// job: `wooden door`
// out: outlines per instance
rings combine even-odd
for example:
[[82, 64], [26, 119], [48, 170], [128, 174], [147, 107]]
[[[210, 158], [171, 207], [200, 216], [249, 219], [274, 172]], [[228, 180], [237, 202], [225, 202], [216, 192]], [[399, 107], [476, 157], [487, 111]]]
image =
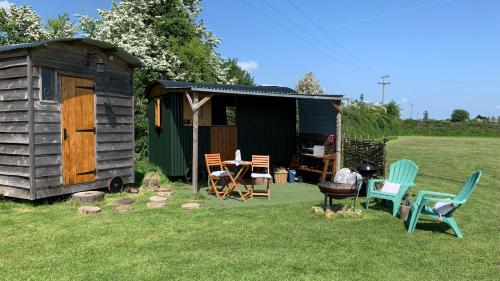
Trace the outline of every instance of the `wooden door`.
[[220, 153], [222, 160], [233, 160], [235, 156], [235, 152], [237, 148], [237, 127], [233, 126], [213, 126], [210, 131], [211, 145], [211, 153]]
[[95, 127], [94, 84], [93, 80], [62, 76], [61, 79], [61, 89], [62, 101], [61, 105], [62, 119], [62, 131], [63, 155], [62, 159], [63, 171], [63, 181], [64, 185], [68, 185], [91, 182], [95, 180]]

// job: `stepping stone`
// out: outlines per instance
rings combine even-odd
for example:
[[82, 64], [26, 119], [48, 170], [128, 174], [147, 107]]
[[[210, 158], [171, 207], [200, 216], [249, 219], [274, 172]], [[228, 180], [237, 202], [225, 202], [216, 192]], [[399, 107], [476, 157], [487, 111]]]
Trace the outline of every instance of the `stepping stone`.
[[157, 192], [155, 193], [157, 196], [169, 198], [172, 194], [172, 192]]
[[155, 202], [151, 202], [149, 203], [148, 203], [146, 207], [150, 209], [163, 208], [166, 204], [165, 202], [161, 203]]
[[133, 208], [132, 207], [131, 205], [117, 205], [113, 207], [113, 211], [120, 212], [125, 212]]
[[150, 198], [150, 203], [165, 203], [167, 199], [167, 198], [159, 196], [153, 196], [151, 197]]
[[187, 204], [183, 204], [182, 207], [182, 208], [187, 209], [197, 209], [201, 208], [201, 205], [198, 203], [185, 203]]
[[127, 191], [128, 193], [137, 194], [139, 193], [139, 189], [137, 188], [129, 188]]
[[99, 213], [101, 210], [101, 208], [93, 206], [83, 206], [79, 208], [78, 211], [81, 214], [88, 214]]
[[117, 205], [133, 205], [131, 204], [135, 203], [135, 199], [131, 198], [121, 198], [117, 200], [116, 201]]
[[156, 192], [172, 192], [171, 188], [160, 188], [156, 190], [154, 191]]
[[159, 189], [161, 187], [157, 186], [144, 186], [144, 190], [148, 190], [155, 191]]
[[79, 192], [72, 195], [72, 197], [75, 201], [82, 202], [95, 202], [104, 199], [105, 193], [101, 191], [87, 191], [83, 192]]

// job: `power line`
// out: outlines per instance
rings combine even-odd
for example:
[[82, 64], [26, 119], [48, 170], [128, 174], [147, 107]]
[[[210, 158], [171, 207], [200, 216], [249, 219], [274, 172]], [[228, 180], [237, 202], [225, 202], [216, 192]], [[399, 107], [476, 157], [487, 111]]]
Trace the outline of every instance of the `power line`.
[[385, 80], [390, 77], [388, 76], [390, 75], [383, 75], [382, 77], [381, 75], [382, 82], [378, 82], [378, 84], [382, 85], [382, 93], [381, 102], [382, 106], [384, 104], [385, 92], [385, 86], [390, 84], [390, 82], [386, 82]]
[[279, 26], [287, 31], [310, 46], [320, 51], [331, 58], [340, 63], [342, 63], [337, 59], [332, 57], [322, 49], [317, 47], [313, 44], [285, 25], [277, 21], [272, 17], [267, 14], [246, 0], [243, 0], [246, 4], [259, 13], [275, 24]]
[[362, 65], [373, 74], [377, 74], [376, 73], [372, 68], [355, 56], [337, 40], [328, 32], [320, 25], [318, 24], [300, 8], [290, 0], [287, 0], [290, 5], [294, 8], [301, 14], [312, 24], [322, 32], [322, 33], [343, 50], [352, 58]]
[[303, 37], [287, 26], [283, 24], [276, 20], [260, 9], [255, 6], [250, 2], [246, 0], [243, 0], [246, 4], [259, 13], [275, 24], [286, 30], [286, 31], [290, 33], [294, 36], [307, 44], [312, 47], [318, 50], [330, 58], [338, 63], [345, 65], [344, 63], [335, 57], [332, 56], [327, 52], [321, 48], [313, 44], [309, 41]]
[[299, 29], [319, 44], [334, 54], [347, 62], [348, 66], [344, 62], [340, 62], [345, 65], [349, 67], [349, 65], [354, 68], [359, 70], [364, 71], [364, 69], [360, 68], [345, 58], [340, 54], [334, 50], [329, 46], [312, 34], [306, 29], [297, 23], [295, 21], [275, 7], [267, 1], [265, 0], [260, 0], [277, 13], [294, 26]]
[[412, 11], [437, 5], [443, 3], [450, 2], [453, 0], [446, 0], [442, 1], [437, 1], [417, 6], [409, 8], [381, 14], [376, 15], [361, 19], [351, 21], [340, 24], [333, 26], [333, 28], [336, 28], [348, 25], [364, 22], [386, 17], [391, 16], [407, 13]]

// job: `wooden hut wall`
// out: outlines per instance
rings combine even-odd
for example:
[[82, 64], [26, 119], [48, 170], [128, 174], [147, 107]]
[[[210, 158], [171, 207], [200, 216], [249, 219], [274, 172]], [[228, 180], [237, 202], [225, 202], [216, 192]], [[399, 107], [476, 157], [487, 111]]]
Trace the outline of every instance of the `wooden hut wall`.
[[[51, 102], [35, 100], [35, 111], [34, 115], [35, 123], [35, 180], [37, 198], [51, 196], [83, 190], [106, 187], [110, 179], [117, 176], [122, 177], [125, 183], [133, 182], [134, 178], [134, 137], [133, 114], [132, 76], [129, 66], [118, 58], [109, 61], [109, 56], [96, 47], [84, 44], [74, 43], [51, 44], [44, 48], [36, 49], [32, 51], [33, 64], [37, 67], [41, 66], [50, 67], [56, 69], [59, 75], [71, 75], [77, 77], [93, 79], [95, 83], [95, 100], [96, 108], [95, 112], [96, 134], [96, 182], [87, 184], [76, 185], [70, 188], [62, 187], [61, 108], [59, 102]], [[95, 63], [89, 63], [88, 53], [104, 59], [105, 65], [105, 72], [99, 74], [96, 70]], [[39, 92], [36, 88], [35, 97], [39, 97]]]
[[30, 173], [29, 120], [27, 54], [24, 50], [23, 52], [14, 52], [0, 55], [0, 194], [22, 198], [30, 198]]
[[[184, 176], [187, 168], [189, 167], [192, 157], [192, 127], [183, 125], [183, 94], [178, 93], [176, 94], [168, 94], [161, 96], [161, 128], [156, 128], [154, 122], [154, 99], [150, 99], [148, 108], [149, 124], [149, 158], [151, 162], [157, 165], [169, 176]], [[199, 129], [199, 153], [200, 165], [203, 165], [204, 154], [210, 152], [210, 127], [201, 126]]]

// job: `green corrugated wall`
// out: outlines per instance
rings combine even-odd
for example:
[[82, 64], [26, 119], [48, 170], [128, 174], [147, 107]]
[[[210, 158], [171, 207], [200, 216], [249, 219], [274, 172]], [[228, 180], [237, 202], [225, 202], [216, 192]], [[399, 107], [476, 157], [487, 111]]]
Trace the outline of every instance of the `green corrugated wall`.
[[288, 166], [295, 151], [296, 145], [296, 103], [295, 99], [285, 98], [263, 97], [251, 97], [239, 97], [237, 100], [237, 107], [238, 147], [241, 150], [243, 159], [251, 159], [251, 154], [257, 154], [270, 155], [272, 164]]
[[[237, 97], [236, 106], [236, 114], [238, 130], [238, 147], [241, 151], [243, 159], [250, 159], [252, 154], [263, 154], [270, 155], [272, 164], [288, 165], [295, 150], [296, 134], [295, 120], [296, 116], [296, 104], [295, 99], [266, 97]], [[154, 100], [150, 100], [148, 105], [149, 127], [149, 157], [151, 162], [161, 167], [168, 176], [183, 176], [192, 158], [192, 127], [183, 126], [183, 96], [179, 94], [168, 94], [161, 97], [162, 128], [159, 132], [154, 126]], [[200, 165], [203, 165], [204, 154], [210, 150], [210, 127], [199, 127], [199, 153]]]
[[[149, 157], [151, 162], [161, 167], [168, 176], [184, 176], [186, 170], [192, 159], [192, 127], [183, 126], [183, 98], [181, 94], [169, 94], [161, 97], [161, 130], [156, 129], [154, 123], [154, 100], [150, 100], [148, 108], [149, 124]], [[210, 127], [199, 127], [199, 154], [200, 164], [202, 164], [203, 155], [210, 149]]]

